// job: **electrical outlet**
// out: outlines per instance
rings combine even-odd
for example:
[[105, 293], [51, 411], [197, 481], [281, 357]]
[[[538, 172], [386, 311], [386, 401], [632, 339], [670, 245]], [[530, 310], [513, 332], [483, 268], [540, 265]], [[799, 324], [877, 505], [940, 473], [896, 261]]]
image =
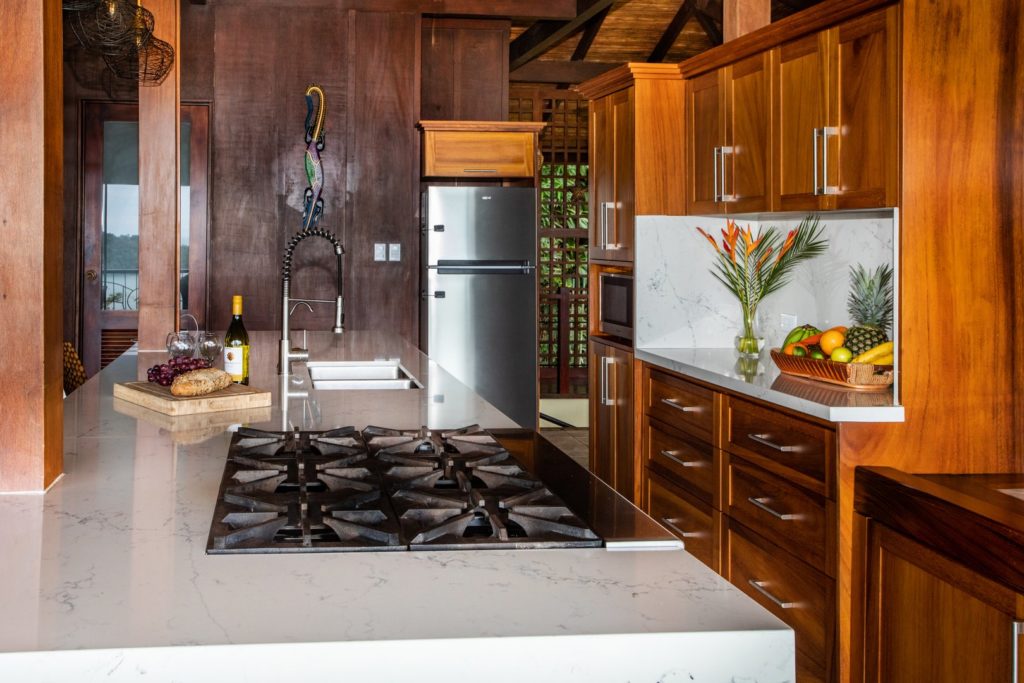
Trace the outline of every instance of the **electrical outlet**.
[[384, 262], [388, 260], [386, 250], [387, 245], [384, 243], [374, 243], [374, 261]]
[[401, 261], [401, 243], [388, 243], [388, 260], [394, 262]]
[[794, 314], [784, 314], [780, 314], [780, 328], [787, 331], [792, 329], [798, 325], [798, 316]]

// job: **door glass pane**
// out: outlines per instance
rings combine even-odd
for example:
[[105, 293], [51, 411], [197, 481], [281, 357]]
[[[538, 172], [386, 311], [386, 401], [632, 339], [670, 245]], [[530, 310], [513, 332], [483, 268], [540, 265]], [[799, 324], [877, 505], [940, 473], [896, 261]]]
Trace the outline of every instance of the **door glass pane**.
[[138, 176], [138, 123], [128, 121], [105, 121], [103, 133], [102, 257], [101, 304], [102, 310], [138, 310], [138, 205], [139, 199]]
[[180, 166], [181, 170], [179, 211], [180, 217], [180, 308], [186, 311], [189, 307], [189, 290], [188, 286], [189, 278], [190, 208], [190, 154], [191, 122], [182, 120], [180, 132]]

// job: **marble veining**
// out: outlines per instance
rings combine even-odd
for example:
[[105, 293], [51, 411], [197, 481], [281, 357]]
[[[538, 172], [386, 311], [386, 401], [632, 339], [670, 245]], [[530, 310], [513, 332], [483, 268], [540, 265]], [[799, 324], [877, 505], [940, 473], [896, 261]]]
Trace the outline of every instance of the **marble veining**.
[[[438, 681], [487, 672], [488, 680], [760, 681], [770, 683], [793, 681], [793, 631], [684, 551], [649, 552], [586, 550], [433, 552], [207, 556], [204, 548], [229, 440], [228, 425], [192, 425], [184, 431], [113, 404], [111, 384], [139, 376], [153, 357], [124, 355], [67, 399], [65, 429], [67, 475], [46, 495], [0, 497], [0, 614], [0, 680], [18, 681], [157, 680], [287, 680], [300, 670], [335, 680], [381, 680], [382, 666], [388, 681]], [[403, 363], [426, 387], [416, 399], [374, 395], [417, 392], [310, 392], [317, 410], [294, 398], [287, 418], [324, 426], [368, 424], [456, 426], [478, 420], [484, 427], [507, 427], [512, 422], [426, 359], [399, 349]], [[273, 344], [254, 358], [253, 386], [272, 386]], [[353, 349], [334, 349], [334, 357], [373, 351], [374, 341], [349, 332]], [[274, 428], [283, 418], [276, 392], [272, 414], [257, 413], [255, 423]], [[313, 358], [326, 356], [332, 340], [312, 338]], [[444, 411], [430, 411], [436, 391], [446, 395]]]

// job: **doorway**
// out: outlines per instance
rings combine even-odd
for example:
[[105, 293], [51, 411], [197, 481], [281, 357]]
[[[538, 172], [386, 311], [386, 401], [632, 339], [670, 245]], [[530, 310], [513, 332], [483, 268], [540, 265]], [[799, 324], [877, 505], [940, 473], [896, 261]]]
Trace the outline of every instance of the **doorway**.
[[[139, 268], [138, 107], [137, 103], [83, 102], [82, 262], [81, 303], [83, 363], [90, 377], [125, 351], [137, 339]], [[207, 283], [209, 116], [208, 105], [181, 105], [180, 246], [179, 299], [182, 313], [193, 314], [204, 328], [207, 309]]]

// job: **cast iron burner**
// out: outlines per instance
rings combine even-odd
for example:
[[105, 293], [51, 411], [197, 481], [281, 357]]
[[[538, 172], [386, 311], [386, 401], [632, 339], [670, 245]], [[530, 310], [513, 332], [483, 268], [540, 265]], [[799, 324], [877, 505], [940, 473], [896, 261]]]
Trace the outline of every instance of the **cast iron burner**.
[[453, 431], [401, 430], [368, 426], [361, 434], [351, 427], [321, 432], [265, 432], [241, 428], [233, 438], [208, 545], [209, 553], [429, 549], [598, 547], [603, 542], [547, 488], [520, 465], [492, 435], [475, 425]]

